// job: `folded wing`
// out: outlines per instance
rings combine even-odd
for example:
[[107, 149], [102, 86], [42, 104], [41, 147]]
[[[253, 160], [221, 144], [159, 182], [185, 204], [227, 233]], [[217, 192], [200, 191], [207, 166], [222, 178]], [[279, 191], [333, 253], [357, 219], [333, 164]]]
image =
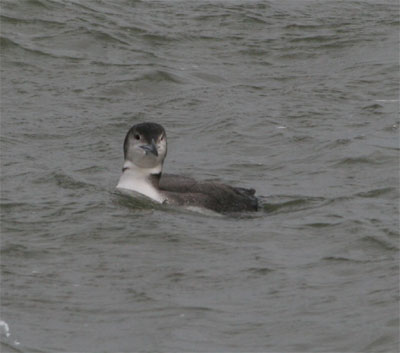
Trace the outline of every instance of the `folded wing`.
[[248, 211], [256, 211], [258, 208], [258, 199], [254, 196], [256, 190], [237, 187], [232, 187], [225, 184], [213, 182], [197, 182], [195, 179], [171, 174], [162, 174], [159, 186], [161, 191], [166, 195], [171, 204], [187, 206], [195, 206], [207, 208], [221, 213]]

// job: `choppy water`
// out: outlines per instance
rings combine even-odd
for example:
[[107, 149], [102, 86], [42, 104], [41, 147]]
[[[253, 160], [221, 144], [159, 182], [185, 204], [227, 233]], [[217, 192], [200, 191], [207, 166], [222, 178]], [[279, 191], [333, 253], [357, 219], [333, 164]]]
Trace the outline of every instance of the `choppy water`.
[[[397, 352], [399, 348], [398, 276], [399, 272], [399, 179], [399, 89], [399, 9], [397, 1], [210, 1], [2, 0], [1, 13], [1, 201], [1, 352]], [[130, 125], [144, 121], [163, 123], [169, 135], [169, 154], [165, 166], [167, 171], [255, 188], [264, 205], [260, 212], [232, 217], [207, 216], [183, 210], [158, 207], [114, 193], [122, 165], [122, 141]]]

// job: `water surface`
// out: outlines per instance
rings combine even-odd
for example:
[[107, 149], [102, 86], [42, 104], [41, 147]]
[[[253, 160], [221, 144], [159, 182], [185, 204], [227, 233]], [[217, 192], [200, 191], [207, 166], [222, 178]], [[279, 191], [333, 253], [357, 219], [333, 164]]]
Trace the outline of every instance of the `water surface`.
[[[398, 276], [399, 272], [399, 176], [399, 64], [399, 10], [397, 1], [206, 1], [4, 0], [1, 11], [1, 269], [1, 352], [397, 352], [399, 348]], [[160, 207], [117, 194], [114, 189], [123, 166], [122, 145], [125, 133], [134, 123], [152, 121], [163, 124], [169, 136], [169, 151], [164, 170], [207, 180], [220, 180], [233, 185], [255, 188], [263, 205], [258, 213], [217, 217], [180, 209]]]

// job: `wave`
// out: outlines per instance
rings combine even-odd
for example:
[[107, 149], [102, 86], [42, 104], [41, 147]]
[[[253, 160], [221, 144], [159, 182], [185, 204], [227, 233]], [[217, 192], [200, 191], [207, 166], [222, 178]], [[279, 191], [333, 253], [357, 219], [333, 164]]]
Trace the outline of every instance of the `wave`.
[[382, 188], [378, 188], [363, 192], [361, 192], [354, 194], [355, 197], [368, 198], [374, 198], [386, 195], [396, 195], [397, 197], [398, 192], [397, 188], [393, 187], [386, 187]]
[[[327, 199], [323, 197], [299, 197], [291, 200], [275, 203], [266, 202], [262, 202], [262, 208], [264, 212], [271, 213], [275, 213], [279, 211], [281, 213], [286, 213], [300, 211], [317, 207], [319, 207], [325, 203]], [[264, 197], [261, 197], [261, 201], [263, 201]]]
[[273, 269], [266, 267], [251, 267], [241, 271], [244, 272], [251, 274], [249, 275], [258, 276], [264, 276], [269, 274], [274, 271]]
[[[50, 50], [43, 48], [38, 48], [32, 45], [33, 44], [23, 43], [17, 42], [16, 40], [8, 38], [9, 37], [0, 36], [0, 49], [4, 51], [15, 49], [23, 50], [32, 54], [42, 56], [46, 56], [52, 58], [60, 58], [77, 59], [75, 60], [83, 59], [83, 56], [77, 55], [71, 55], [64, 52], [62, 55], [59, 51], [57, 54], [54, 50]], [[17, 62], [20, 64], [20, 61]]]
[[378, 247], [382, 248], [384, 250], [394, 251], [398, 251], [399, 249], [398, 245], [397, 244], [392, 242], [388, 239], [381, 237], [369, 235], [370, 236], [364, 236], [361, 240], [362, 242], [375, 248]]
[[135, 81], [161, 82], [163, 81], [167, 82], [176, 83], [180, 84], [185, 83], [185, 80], [183, 79], [178, 75], [174, 73], [169, 72], [165, 70], [148, 70], [148, 71], [139, 75], [132, 80]]
[[394, 159], [397, 163], [397, 156], [393, 157], [382, 153], [378, 151], [375, 151], [367, 155], [356, 156], [356, 157], [351, 156], [345, 157], [333, 163], [333, 166], [339, 167], [342, 166], [350, 166], [362, 164], [379, 165], [394, 161]]
[[348, 257], [342, 256], [328, 256], [321, 259], [323, 261], [331, 262], [344, 263], [350, 262], [351, 263], [364, 263], [371, 262], [367, 260], [363, 260], [353, 259]]
[[70, 190], [94, 188], [94, 185], [88, 183], [77, 179], [67, 174], [58, 172], [54, 172], [41, 176], [34, 181], [34, 183], [42, 183], [46, 184], [52, 181], [56, 183], [60, 187], [64, 189], [72, 189]]

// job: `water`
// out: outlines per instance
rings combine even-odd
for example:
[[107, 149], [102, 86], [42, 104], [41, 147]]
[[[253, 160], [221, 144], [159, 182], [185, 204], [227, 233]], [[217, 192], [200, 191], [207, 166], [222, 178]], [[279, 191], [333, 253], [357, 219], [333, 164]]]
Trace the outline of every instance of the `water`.
[[[399, 42], [399, 10], [397, 1], [124, 1], [4, 0], [1, 11], [1, 190], [2, 208], [1, 239], [1, 352], [397, 352], [399, 348], [398, 276], [399, 272], [399, 154]], [[117, 194], [114, 189], [122, 168], [122, 143], [128, 127], [143, 120], [164, 124], [170, 141], [165, 170], [207, 180], [220, 180], [233, 185], [255, 188], [264, 206], [258, 213], [219, 217], [175, 208], [164, 208]]]

